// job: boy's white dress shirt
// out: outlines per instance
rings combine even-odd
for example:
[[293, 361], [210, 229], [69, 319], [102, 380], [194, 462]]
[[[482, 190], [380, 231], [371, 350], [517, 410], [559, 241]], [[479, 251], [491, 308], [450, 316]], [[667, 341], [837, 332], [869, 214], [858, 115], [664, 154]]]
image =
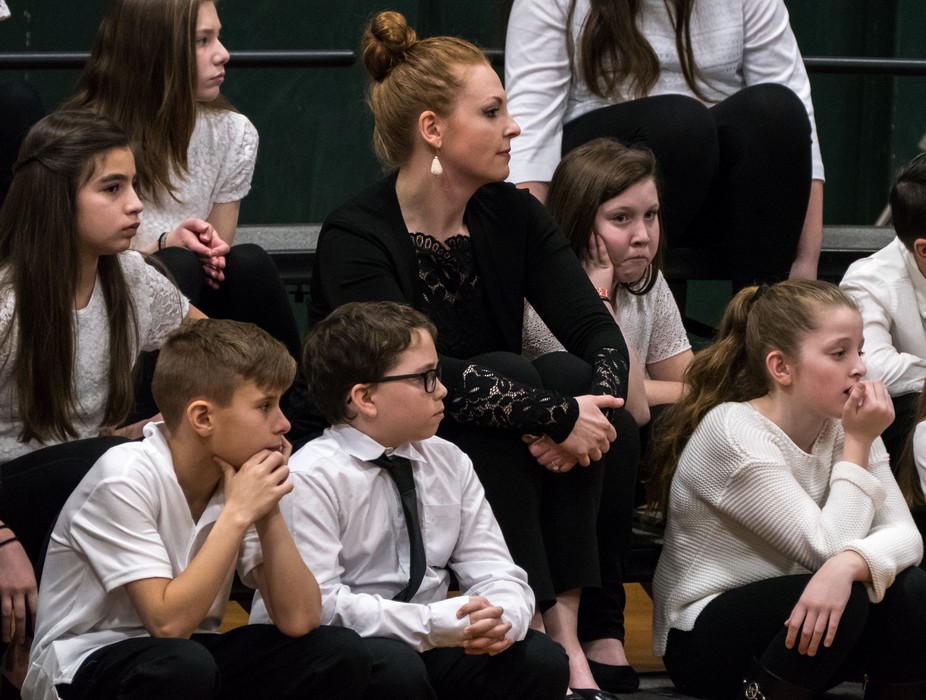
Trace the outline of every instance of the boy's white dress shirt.
[[[405, 642], [420, 652], [436, 647], [462, 646], [462, 631], [469, 623], [467, 617], [457, 619], [456, 612], [466, 601], [463, 596], [481, 596], [504, 608], [504, 618], [513, 624], [508, 636], [517, 641], [525, 637], [533, 613], [535, 601], [524, 571], [515, 565], [469, 458], [453, 444], [437, 437], [401, 446], [393, 452], [412, 462], [427, 562], [427, 567], [419, 589], [409, 604], [391, 599], [409, 583], [409, 537], [398, 491], [390, 475], [372, 463], [385, 449], [365, 434], [344, 423], [331, 428], [291, 456], [289, 464], [295, 489], [281, 500], [281, 510], [299, 550], [321, 588], [323, 607], [322, 624], [349, 627], [364, 637], [382, 636]], [[252, 607], [251, 622], [268, 622], [266, 609], [258, 593]], [[453, 569], [462, 597], [447, 598], [450, 579], [449, 569]]]

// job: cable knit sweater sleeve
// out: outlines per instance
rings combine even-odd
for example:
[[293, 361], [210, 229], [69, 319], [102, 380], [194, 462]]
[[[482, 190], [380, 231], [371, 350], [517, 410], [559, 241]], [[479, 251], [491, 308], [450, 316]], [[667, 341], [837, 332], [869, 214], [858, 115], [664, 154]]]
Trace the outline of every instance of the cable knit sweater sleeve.
[[785, 433], [747, 404], [729, 403], [716, 407], [703, 419], [683, 452], [671, 490], [664, 550], [654, 582], [656, 609], [654, 646], [661, 654], [669, 627], [690, 630], [702, 608], [718, 594], [758, 580], [816, 570], [833, 555], [846, 550], [857, 551], [869, 565], [872, 580], [866, 584], [872, 601], [879, 602], [899, 571], [920, 562], [923, 543], [888, 467], [887, 456], [880, 440], [873, 446], [869, 470], [841, 459], [844, 433], [839, 421], [828, 421], [809, 454], [796, 446]]

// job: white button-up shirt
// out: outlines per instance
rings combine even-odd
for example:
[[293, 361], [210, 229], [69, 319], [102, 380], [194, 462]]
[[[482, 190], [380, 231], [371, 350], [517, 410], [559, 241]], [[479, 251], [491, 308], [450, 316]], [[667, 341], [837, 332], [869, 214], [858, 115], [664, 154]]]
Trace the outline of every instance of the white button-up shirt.
[[[365, 637], [383, 636], [405, 642], [420, 652], [437, 647], [463, 646], [463, 630], [469, 623], [467, 616], [457, 620], [457, 610], [466, 602], [466, 598], [447, 598], [451, 569], [458, 582], [462, 596], [482, 596], [504, 609], [504, 618], [513, 624], [508, 636], [517, 641], [524, 638], [533, 613], [534, 599], [524, 571], [515, 565], [469, 458], [454, 445], [437, 437], [401, 446], [393, 452], [412, 462], [427, 562], [425, 574], [417, 593], [408, 604], [391, 599], [408, 584], [410, 563], [409, 538], [398, 490], [389, 474], [369, 461], [384, 453], [384, 447], [356, 429], [344, 424], [330, 428], [291, 457], [289, 464], [295, 489], [281, 501], [281, 510], [299, 550], [321, 587], [323, 607], [322, 623], [349, 627]], [[270, 618], [258, 593], [252, 606], [251, 622], [265, 622]]]
[[853, 262], [839, 285], [859, 303], [864, 323], [865, 355], [864, 359], [870, 379], [880, 379], [885, 383], [891, 396], [920, 392], [926, 377], [926, 278], [920, 271], [912, 254], [896, 237], [891, 243], [869, 257]]

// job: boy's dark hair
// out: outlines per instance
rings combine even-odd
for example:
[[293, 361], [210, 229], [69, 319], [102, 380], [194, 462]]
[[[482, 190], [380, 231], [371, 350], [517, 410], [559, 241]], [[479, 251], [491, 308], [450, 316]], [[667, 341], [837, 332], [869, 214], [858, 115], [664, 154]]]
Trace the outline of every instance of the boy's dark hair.
[[170, 334], [161, 349], [152, 381], [152, 393], [168, 429], [174, 429], [179, 423], [189, 403], [197, 399], [205, 399], [226, 407], [230, 403], [236, 390], [249, 380], [260, 388], [282, 392], [290, 386], [295, 375], [296, 362], [282, 344], [254, 324], [218, 319], [203, 319], [182, 325]]
[[347, 422], [350, 418], [347, 401], [352, 386], [383, 376], [398, 363], [400, 354], [410, 347], [415, 339], [415, 331], [423, 329], [435, 337], [437, 329], [425, 315], [409, 306], [393, 302], [352, 302], [339, 307], [312, 328], [305, 343], [303, 364], [310, 391], [323, 415], [332, 425]]
[[926, 238], [926, 153], [921, 153], [904, 165], [898, 172], [890, 197], [893, 225], [898, 237], [908, 249], [912, 251], [914, 242], [919, 238]]

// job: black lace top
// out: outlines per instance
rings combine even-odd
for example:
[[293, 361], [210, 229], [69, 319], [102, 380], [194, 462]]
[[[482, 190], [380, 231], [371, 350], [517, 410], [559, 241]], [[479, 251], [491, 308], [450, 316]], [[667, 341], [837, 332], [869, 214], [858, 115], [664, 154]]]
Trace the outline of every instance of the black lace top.
[[[504, 348], [504, 342], [491, 311], [474, 259], [471, 238], [462, 234], [451, 237], [443, 244], [433, 237], [422, 233], [412, 233], [411, 238], [416, 251], [421, 288], [421, 309], [435, 324], [438, 330], [437, 349], [440, 354], [460, 358], [472, 357]], [[578, 416], [578, 406], [574, 399], [561, 396], [557, 392], [541, 390], [514, 381], [478, 365], [471, 365], [464, 371], [461, 383], [448, 408], [450, 415], [461, 422], [517, 431], [523, 433], [545, 433], [560, 441], [569, 435]]]

